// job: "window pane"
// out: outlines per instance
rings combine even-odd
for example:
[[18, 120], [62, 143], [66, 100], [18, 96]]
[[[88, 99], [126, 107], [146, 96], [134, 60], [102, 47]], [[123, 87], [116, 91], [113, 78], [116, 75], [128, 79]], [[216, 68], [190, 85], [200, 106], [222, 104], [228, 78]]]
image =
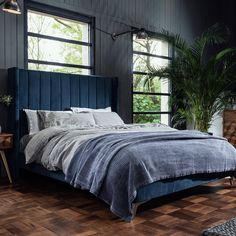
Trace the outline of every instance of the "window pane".
[[44, 71], [57, 72], [73, 74], [80, 74], [89, 75], [91, 74], [91, 70], [90, 69], [74, 68], [69, 67], [65, 67], [50, 65], [41, 64], [29, 63], [28, 66], [29, 69], [36, 70]]
[[161, 123], [168, 125], [170, 125], [170, 115], [168, 114], [161, 114]]
[[28, 32], [31, 32], [44, 35], [58, 37], [66, 39], [87, 42], [89, 42], [89, 24], [81, 22], [70, 20], [55, 16], [52, 16], [45, 14], [32, 11], [28, 11]]
[[170, 125], [170, 115], [168, 114], [134, 114], [133, 117], [133, 123], [160, 123], [168, 125]]
[[90, 65], [90, 57], [89, 59], [90, 52], [90, 48], [91, 47], [74, 44], [66, 43], [58, 41], [51, 40], [33, 37], [28, 37], [28, 58], [30, 59], [46, 61], [52, 62], [56, 62], [69, 64], [82, 65]]
[[159, 114], [134, 114], [133, 117], [133, 123], [160, 123], [161, 119], [161, 115]]
[[[170, 81], [167, 79], [161, 79], [161, 80], [157, 77], [152, 78], [148, 75], [142, 75], [137, 72], [145, 73], [149, 74], [149, 68], [154, 68], [159, 69], [168, 66], [171, 61], [170, 59], [159, 58], [162, 56], [170, 58], [170, 54], [169, 53], [170, 49], [168, 43], [162, 40], [153, 38], [149, 38], [148, 40], [136, 40], [136, 35], [134, 35], [133, 40], [133, 82], [133, 92], [142, 92], [148, 94], [133, 94], [133, 112], [139, 113], [145, 112], [146, 114], [134, 114], [133, 119], [134, 123], [150, 123], [161, 122], [165, 124], [169, 125], [170, 114], [148, 114], [154, 112], [170, 112], [169, 99], [170, 101], [170, 95], [152, 95], [147, 93], [170, 94]], [[144, 55], [136, 53], [139, 52], [148, 54], [150, 55]]]
[[150, 67], [158, 68], [165, 67], [169, 64], [169, 60], [155, 57], [141, 55], [135, 54], [133, 56], [133, 71], [144, 72], [148, 73]]
[[169, 96], [151, 95], [146, 95], [134, 94], [133, 97], [133, 111], [136, 112], [169, 112]]
[[150, 38], [146, 40], [136, 40], [136, 35], [134, 35], [133, 38], [133, 50], [136, 51], [143, 52], [156, 55], [167, 56], [169, 55], [169, 52], [168, 43], [164, 41], [157, 39], [150, 39]]
[[170, 91], [169, 81], [167, 79], [163, 79], [161, 80], [157, 77], [152, 78], [147, 75], [143, 75], [135, 74], [133, 76], [133, 91], [140, 92], [146, 92], [165, 93], [169, 93]]

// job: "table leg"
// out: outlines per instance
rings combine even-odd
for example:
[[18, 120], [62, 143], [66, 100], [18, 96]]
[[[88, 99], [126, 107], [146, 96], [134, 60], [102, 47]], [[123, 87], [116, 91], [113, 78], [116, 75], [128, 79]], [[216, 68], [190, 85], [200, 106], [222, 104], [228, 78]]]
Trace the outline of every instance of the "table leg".
[[2, 158], [5, 169], [7, 173], [8, 178], [11, 184], [12, 184], [12, 180], [10, 172], [6, 158], [5, 153], [4, 151], [0, 151], [0, 154]]

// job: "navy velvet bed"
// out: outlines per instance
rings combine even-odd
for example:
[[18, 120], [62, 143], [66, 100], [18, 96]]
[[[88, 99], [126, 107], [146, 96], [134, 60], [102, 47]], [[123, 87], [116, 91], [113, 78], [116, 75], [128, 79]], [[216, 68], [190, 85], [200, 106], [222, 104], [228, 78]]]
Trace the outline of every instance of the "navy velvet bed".
[[[118, 88], [117, 78], [96, 76], [76, 75], [72, 75], [60, 73], [45, 72], [25, 70], [16, 68], [9, 68], [8, 73], [9, 92], [14, 98], [14, 102], [11, 106], [9, 121], [9, 129], [14, 135], [13, 165], [14, 177], [18, 177], [20, 169], [26, 170], [65, 182], [63, 172], [52, 172], [47, 170], [40, 165], [36, 164], [24, 165], [24, 157], [19, 150], [19, 142], [21, 137], [27, 133], [27, 124], [25, 115], [23, 109], [63, 110], [72, 106], [88, 107], [93, 108], [102, 108], [111, 106], [113, 111], [118, 111], [117, 98], [117, 86]], [[175, 192], [187, 189], [219, 179], [234, 175], [230, 172], [189, 176], [180, 178], [158, 181], [154, 183], [144, 186], [138, 190], [135, 203], [145, 202], [151, 199], [169, 194]]]

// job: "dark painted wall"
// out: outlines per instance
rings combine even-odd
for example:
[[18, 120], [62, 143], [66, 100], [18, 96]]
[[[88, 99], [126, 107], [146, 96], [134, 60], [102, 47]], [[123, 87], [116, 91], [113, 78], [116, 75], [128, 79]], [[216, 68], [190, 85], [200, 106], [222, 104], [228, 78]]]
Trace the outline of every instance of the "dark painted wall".
[[[111, 0], [35, 0], [43, 3], [86, 14], [96, 17], [96, 27], [107, 31], [111, 33], [118, 32], [129, 29], [128, 25], [139, 27], [143, 27], [151, 31], [159, 31], [164, 28], [176, 33], [179, 33], [190, 42], [204, 29], [218, 21], [229, 23], [231, 28], [235, 29], [235, 25], [232, 17], [235, 11], [235, 5], [234, 0], [207, 0]], [[131, 38], [129, 34], [124, 35], [114, 42], [109, 36], [96, 30], [96, 74], [100, 75], [115, 76], [119, 76], [119, 90], [120, 114], [126, 122], [131, 122], [131, 95], [132, 75], [131, 71], [132, 59], [132, 49]], [[15, 66], [23, 68], [24, 64], [24, 15], [18, 16], [3, 13], [1, 10], [0, 15], [0, 69], [4, 69]], [[0, 92], [6, 91], [6, 77], [5, 73], [0, 73]], [[4, 111], [0, 106], [0, 122], [5, 128], [5, 122], [6, 118]], [[23, 8], [23, 0], [18, 0], [18, 1]]]
[[[4, 94], [7, 89], [7, 82], [6, 77], [7, 79], [7, 74], [6, 70], [2, 69], [0, 69], [0, 94]], [[4, 130], [6, 126], [7, 116], [7, 108], [1, 104], [0, 105], [0, 126], [2, 126]]]

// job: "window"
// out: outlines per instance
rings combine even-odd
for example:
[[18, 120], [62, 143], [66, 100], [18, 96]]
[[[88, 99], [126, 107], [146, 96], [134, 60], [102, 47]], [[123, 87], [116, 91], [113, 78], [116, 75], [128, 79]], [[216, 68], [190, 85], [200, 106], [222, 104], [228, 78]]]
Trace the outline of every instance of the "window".
[[168, 80], [161, 80], [158, 78], [151, 78], [149, 75], [149, 68], [151, 67], [158, 68], [167, 66], [171, 61], [171, 56], [170, 49], [168, 43], [161, 40], [157, 38], [149, 38], [146, 40], [140, 40], [136, 39], [136, 35], [134, 33], [133, 38], [133, 123], [151, 123], [160, 122], [169, 125], [170, 123], [170, 116], [171, 114], [169, 105], [170, 95], [170, 84]]
[[41, 4], [33, 3], [29, 3], [27, 9], [27, 30], [26, 35], [27, 39], [26, 65], [29, 69], [45, 71], [70, 73], [77, 74], [93, 74], [94, 66], [93, 58], [94, 52], [93, 37], [93, 18], [79, 15], [76, 13], [69, 12], [48, 6], [45, 6]]

